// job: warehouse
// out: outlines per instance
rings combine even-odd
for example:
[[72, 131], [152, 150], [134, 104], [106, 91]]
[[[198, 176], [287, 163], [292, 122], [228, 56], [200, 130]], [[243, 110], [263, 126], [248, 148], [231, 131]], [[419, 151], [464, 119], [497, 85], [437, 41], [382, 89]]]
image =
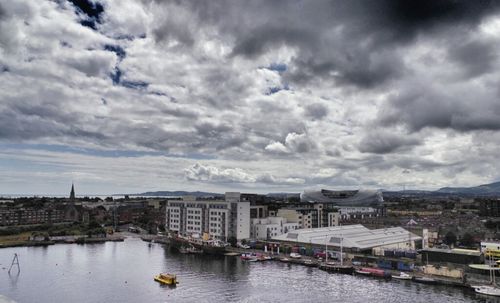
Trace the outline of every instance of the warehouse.
[[422, 240], [422, 238], [400, 227], [396, 227], [370, 230], [362, 225], [357, 224], [355, 225], [337, 226], [331, 227], [296, 230], [273, 238], [273, 240], [288, 244], [295, 245], [328, 246], [328, 248], [340, 248], [341, 244], [346, 251], [357, 252], [371, 253], [375, 250], [392, 249], [415, 249], [415, 243]]

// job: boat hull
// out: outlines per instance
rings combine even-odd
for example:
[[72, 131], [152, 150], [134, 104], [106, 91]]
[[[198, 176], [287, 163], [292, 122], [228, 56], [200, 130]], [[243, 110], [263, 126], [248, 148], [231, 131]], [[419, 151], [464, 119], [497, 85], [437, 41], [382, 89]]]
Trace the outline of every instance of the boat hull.
[[171, 238], [169, 242], [171, 246], [180, 250], [181, 247], [186, 246], [192, 246], [206, 254], [217, 255], [224, 255], [227, 251], [226, 247], [222, 247], [206, 245], [187, 240], [188, 239], [176, 238]]
[[500, 297], [500, 289], [496, 287], [490, 286], [477, 286], [479, 287], [474, 287], [475, 292], [482, 295], [491, 296]]
[[158, 275], [154, 277], [154, 279], [155, 281], [165, 285], [169, 285], [174, 286], [179, 283], [178, 282], [175, 275]]
[[412, 280], [415, 282], [424, 284], [428, 284], [433, 285], [437, 284], [437, 281], [433, 279], [427, 278], [414, 277]]
[[401, 280], [412, 280], [412, 279], [411, 275], [410, 277], [405, 277], [392, 275], [393, 280], [394, 279]]
[[334, 265], [320, 265], [319, 268], [328, 272], [332, 273], [336, 273], [347, 274], [352, 275], [354, 272], [354, 267], [350, 266]]

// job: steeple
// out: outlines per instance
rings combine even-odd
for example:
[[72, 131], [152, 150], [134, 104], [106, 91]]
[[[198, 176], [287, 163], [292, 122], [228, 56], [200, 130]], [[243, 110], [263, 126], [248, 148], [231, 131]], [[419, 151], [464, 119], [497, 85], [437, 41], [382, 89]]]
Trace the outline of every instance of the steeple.
[[74, 202], [75, 200], [75, 196], [74, 185], [72, 182], [72, 185], [70, 195], [70, 200]]

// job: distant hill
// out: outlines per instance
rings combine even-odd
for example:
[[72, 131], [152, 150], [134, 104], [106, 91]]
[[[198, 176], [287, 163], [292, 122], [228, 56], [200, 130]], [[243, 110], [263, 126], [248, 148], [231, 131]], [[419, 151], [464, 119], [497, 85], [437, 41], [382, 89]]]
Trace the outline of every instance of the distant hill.
[[474, 187], [445, 187], [435, 191], [439, 193], [462, 194], [477, 195], [481, 195], [500, 194], [500, 182], [494, 182], [496, 183], [486, 184]]
[[142, 196], [146, 197], [146, 196], [177, 197], [185, 196], [206, 197], [221, 197], [225, 196], [223, 194], [206, 192], [197, 191], [193, 192], [183, 191], [156, 191], [152, 192], [147, 192], [135, 194], [131, 194], [128, 196]]

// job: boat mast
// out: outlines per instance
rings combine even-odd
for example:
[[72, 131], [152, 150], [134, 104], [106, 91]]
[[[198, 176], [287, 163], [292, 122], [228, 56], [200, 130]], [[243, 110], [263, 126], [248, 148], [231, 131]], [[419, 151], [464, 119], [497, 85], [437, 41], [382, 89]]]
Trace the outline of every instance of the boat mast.
[[343, 266], [343, 240], [342, 225], [340, 225], [341, 232], [340, 251], [341, 266]]
[[328, 250], [327, 243], [328, 235], [326, 235], [325, 238], [325, 263], [327, 263], [328, 259]]

